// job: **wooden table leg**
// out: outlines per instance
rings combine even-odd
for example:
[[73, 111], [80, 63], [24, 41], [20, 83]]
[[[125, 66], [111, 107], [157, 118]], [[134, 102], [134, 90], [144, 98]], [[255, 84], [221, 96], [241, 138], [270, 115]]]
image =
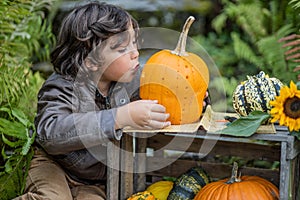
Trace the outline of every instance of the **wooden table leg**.
[[113, 142], [109, 142], [107, 146], [107, 178], [106, 199], [111, 200], [119, 200], [119, 179], [120, 153], [120, 142], [118, 141], [111, 141]]
[[147, 142], [147, 138], [136, 138], [136, 152], [137, 152], [135, 160], [135, 171], [138, 173], [135, 173], [134, 184], [134, 192], [138, 192], [143, 191], [146, 189], [146, 152]]
[[134, 161], [133, 156], [133, 137], [127, 134], [123, 134], [121, 142], [121, 159], [120, 157], [121, 163], [120, 162], [121, 170], [120, 189], [120, 199], [123, 200], [127, 199], [127, 198], [133, 194], [133, 165]]
[[287, 142], [282, 142], [281, 145], [281, 151], [280, 170], [280, 181], [279, 188], [280, 200], [288, 200], [289, 192], [290, 167], [290, 160], [287, 159]]

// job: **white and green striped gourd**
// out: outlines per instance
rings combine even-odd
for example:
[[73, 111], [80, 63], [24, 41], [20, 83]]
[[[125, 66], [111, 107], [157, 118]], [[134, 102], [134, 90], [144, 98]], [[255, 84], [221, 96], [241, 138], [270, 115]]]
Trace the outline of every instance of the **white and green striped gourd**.
[[269, 102], [275, 99], [275, 97], [279, 95], [280, 90], [283, 85], [281, 81], [276, 78], [271, 78], [266, 74], [262, 70], [259, 74], [252, 76], [247, 76], [247, 80], [238, 85], [233, 93], [232, 102], [233, 100], [233, 107], [237, 113], [238, 113], [242, 116], [247, 116], [251, 111], [257, 110], [265, 112], [269, 112], [271, 109]]

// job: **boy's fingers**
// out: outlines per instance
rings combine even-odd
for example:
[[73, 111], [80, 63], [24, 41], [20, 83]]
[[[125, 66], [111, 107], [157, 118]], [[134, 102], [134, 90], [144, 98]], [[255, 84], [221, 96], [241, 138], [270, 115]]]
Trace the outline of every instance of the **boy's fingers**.
[[159, 121], [163, 121], [162, 122], [167, 120], [169, 118], [169, 114], [168, 113], [164, 114], [166, 113], [151, 112], [150, 115], [149, 114], [151, 120]]
[[165, 122], [158, 121], [152, 120], [151, 120], [147, 126], [150, 127], [154, 128], [155, 129], [161, 129], [171, 125], [171, 123], [169, 121]]

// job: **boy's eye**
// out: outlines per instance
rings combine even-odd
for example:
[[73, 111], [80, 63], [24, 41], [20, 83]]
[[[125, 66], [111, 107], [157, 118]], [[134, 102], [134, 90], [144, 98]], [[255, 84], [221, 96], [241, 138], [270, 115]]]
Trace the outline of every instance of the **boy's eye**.
[[118, 52], [121, 53], [125, 53], [127, 49], [125, 46], [124, 48], [122, 48], [118, 49]]
[[137, 48], [137, 40], [133, 40], [132, 43], [133, 45], [132, 46], [129, 44], [123, 46], [123, 45], [118, 47], [118, 50], [116, 50], [120, 53], [124, 53], [130, 49], [133, 48]]

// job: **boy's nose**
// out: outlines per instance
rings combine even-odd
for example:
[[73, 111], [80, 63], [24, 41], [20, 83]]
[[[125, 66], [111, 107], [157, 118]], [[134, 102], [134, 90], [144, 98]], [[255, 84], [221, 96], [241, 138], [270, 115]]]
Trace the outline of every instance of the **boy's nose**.
[[131, 58], [134, 59], [138, 57], [139, 56], [139, 52], [138, 49], [133, 49], [132, 51], [131, 49], [130, 55], [131, 53]]

